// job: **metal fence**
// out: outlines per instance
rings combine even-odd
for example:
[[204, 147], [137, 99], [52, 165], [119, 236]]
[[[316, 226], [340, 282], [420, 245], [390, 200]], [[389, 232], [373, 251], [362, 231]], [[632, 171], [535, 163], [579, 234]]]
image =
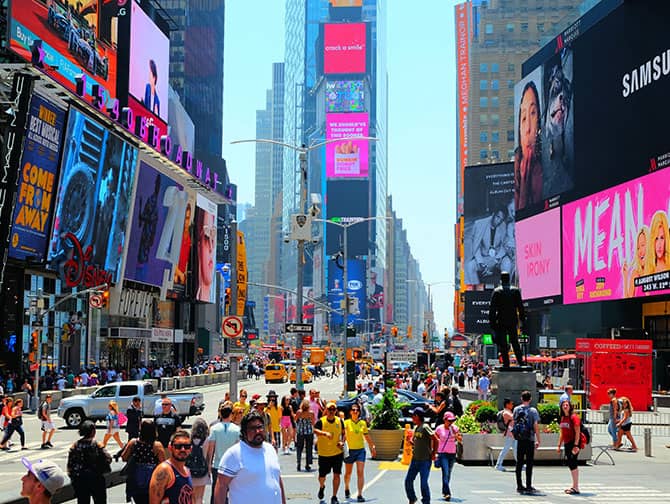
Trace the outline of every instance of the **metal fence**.
[[[633, 425], [631, 431], [634, 436], [643, 436], [644, 428], [651, 428], [653, 436], [661, 436], [670, 437], [670, 413], [633, 412]], [[607, 434], [607, 430], [608, 410], [596, 410], [588, 410], [587, 417], [588, 424], [594, 434]]]

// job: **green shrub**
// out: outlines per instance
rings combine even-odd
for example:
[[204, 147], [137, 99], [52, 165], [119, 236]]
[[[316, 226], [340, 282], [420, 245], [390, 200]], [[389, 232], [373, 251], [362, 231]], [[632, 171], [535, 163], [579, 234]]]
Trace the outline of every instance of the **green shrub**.
[[468, 413], [466, 413], [458, 418], [455, 423], [459, 429], [461, 433], [466, 434], [477, 434], [481, 432], [481, 424], [476, 420], [474, 416]]
[[497, 411], [495, 407], [485, 404], [478, 408], [475, 414], [475, 419], [482, 424], [491, 422], [492, 423], [496, 421]]
[[560, 410], [558, 404], [542, 403], [538, 405], [538, 412], [540, 416], [540, 423], [545, 424], [550, 424], [553, 422], [558, 422], [560, 415]]
[[467, 411], [474, 416], [476, 415], [478, 409], [483, 406], [490, 406], [495, 408], [494, 404], [492, 402], [483, 400], [475, 400], [470, 403], [467, 407]]
[[552, 421], [552, 422], [544, 427], [543, 432], [546, 433], [559, 433], [561, 429], [559, 423], [556, 421]]
[[394, 391], [393, 387], [388, 383], [382, 399], [378, 404], [371, 406], [372, 420], [370, 428], [384, 430], [393, 430], [400, 429], [399, 419], [402, 408], [409, 406], [409, 403], [399, 401]]

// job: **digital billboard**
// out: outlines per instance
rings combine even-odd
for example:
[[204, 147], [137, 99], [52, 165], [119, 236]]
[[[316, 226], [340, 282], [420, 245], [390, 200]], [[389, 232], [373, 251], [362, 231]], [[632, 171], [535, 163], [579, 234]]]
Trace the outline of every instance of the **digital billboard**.
[[664, 169], [629, 182], [624, 183], [563, 206], [563, 280], [564, 304], [649, 296], [670, 293], [670, 234], [668, 228], [668, 215], [670, 211], [670, 170]]
[[326, 82], [326, 112], [361, 112], [365, 110], [365, 85], [363, 80], [338, 80], [336, 81], [330, 81]]
[[[347, 277], [348, 288], [347, 290], [349, 298], [355, 297], [358, 301], [358, 305], [360, 313], [350, 313], [348, 319], [348, 323], [355, 323], [356, 319], [366, 319], [365, 313], [366, 307], [366, 290], [365, 261], [356, 259], [349, 259], [347, 262]], [[343, 320], [340, 304], [344, 298], [343, 273], [343, 269], [338, 266], [334, 260], [328, 260], [328, 301], [331, 308], [340, 311], [340, 313], [332, 313], [331, 319], [334, 324], [342, 324]]]
[[209, 303], [215, 303], [216, 297], [215, 268], [216, 264], [217, 216], [217, 204], [197, 193], [196, 202], [195, 225], [194, 237], [195, 241], [194, 253], [195, 257], [194, 271], [195, 275], [194, 284], [196, 300]]
[[92, 94], [92, 85], [97, 84], [102, 86], [106, 102], [116, 96], [117, 68], [117, 18], [120, 8], [119, 3], [102, 0], [91, 0], [84, 2], [77, 0], [16, 0], [9, 3], [11, 7], [9, 24], [10, 36], [10, 49], [25, 60], [30, 62], [73, 92], [76, 88], [75, 79], [82, 73], [86, 75], [87, 93]]
[[469, 47], [470, 41], [471, 13], [471, 2], [464, 2], [455, 6], [457, 76], [457, 117], [458, 159], [459, 165], [457, 169], [457, 194], [458, 198], [457, 215], [463, 215], [464, 181], [464, 170], [469, 161], [468, 140], [469, 95], [470, 77]]
[[[366, 180], [329, 180], [326, 185], [325, 208], [326, 218], [330, 220], [335, 219], [344, 224], [353, 222], [356, 218], [367, 218], [370, 214], [369, 199], [370, 183]], [[347, 230], [347, 241], [348, 253], [350, 257], [369, 254], [369, 229], [374, 223], [367, 221], [350, 225]], [[326, 240], [326, 255], [330, 256], [343, 249], [343, 231], [342, 227], [330, 224], [325, 226]]]
[[[168, 135], [168, 125], [156, 115], [146, 110], [143, 103], [130, 96], [128, 98], [128, 108], [132, 110], [135, 118], [135, 134], [146, 144], [152, 145], [153, 140], [150, 136], [150, 132], [149, 127], [154, 126], [158, 131], [157, 139]], [[170, 135], [172, 141], [177, 141], [176, 137]], [[177, 145], [182, 145], [184, 149], [188, 150], [186, 145], [178, 143]], [[157, 148], [160, 148], [160, 142]]]
[[50, 230], [52, 205], [57, 184], [57, 172], [65, 120], [65, 111], [37, 95], [33, 95], [31, 100], [23, 151], [19, 172], [19, 183], [16, 203], [13, 213], [9, 257], [21, 260], [43, 261]]
[[560, 208], [555, 208], [545, 212], [517, 222], [515, 227], [517, 254], [517, 262], [519, 281], [523, 300], [552, 298], [561, 294], [561, 252], [560, 229]]
[[174, 274], [174, 268], [179, 262], [184, 229], [188, 230], [185, 220], [190, 197], [184, 187], [152, 166], [149, 158], [141, 157], [138, 166], [137, 184], [125, 270], [125, 279], [160, 287], [170, 284]]
[[169, 43], [169, 39], [156, 25], [137, 3], [133, 2], [131, 10], [130, 37], [130, 63], [128, 71], [129, 81], [129, 93], [142, 103], [145, 108], [155, 115], [161, 118], [164, 122], [168, 122]]
[[137, 158], [137, 148], [113, 134], [98, 122], [72, 107], [69, 114], [63, 150], [59, 188], [54, 211], [54, 223], [47, 256], [52, 269], [62, 270], [66, 284], [71, 286], [93, 282], [97, 279], [108, 279], [115, 283], [120, 275], [121, 261], [126, 239], [126, 226], [128, 219]]
[[489, 324], [489, 309], [492, 292], [490, 291], [467, 291], [464, 293], [465, 297], [465, 327], [465, 332], [469, 334], [490, 334], [492, 331]]
[[366, 23], [337, 23], [337, 24], [324, 24], [324, 74], [345, 74], [366, 73]]
[[368, 136], [369, 128], [369, 117], [367, 113], [326, 113], [326, 140], [342, 139], [342, 142], [334, 142], [326, 144], [326, 178], [368, 178], [368, 164], [369, 140], [347, 140], [348, 137], [355, 137]]
[[464, 246], [464, 283], [468, 285], [499, 284], [501, 271], [508, 271], [514, 284], [517, 278], [516, 265], [513, 192], [513, 167], [511, 163], [470, 166], [465, 169], [464, 220], [463, 240]]

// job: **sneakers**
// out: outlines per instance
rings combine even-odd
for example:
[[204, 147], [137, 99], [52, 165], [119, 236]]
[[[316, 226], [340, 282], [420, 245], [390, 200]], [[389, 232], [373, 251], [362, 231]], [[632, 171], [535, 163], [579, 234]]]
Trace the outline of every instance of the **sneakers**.
[[516, 493], [522, 494], [526, 493], [526, 489], [523, 487], [517, 487], [516, 491], [518, 492]]
[[349, 489], [345, 489], [345, 498], [349, 499], [351, 494]]
[[319, 500], [321, 500], [324, 498], [325, 492], [325, 485], [324, 487], [320, 487], [317, 495]]
[[536, 494], [540, 492], [535, 488], [531, 486], [527, 487], [526, 486], [525, 493], [528, 494]]
[[502, 472], [506, 472], [506, 469], [502, 466], [496, 466], [495, 469]]
[[311, 472], [311, 466], [307, 465], [305, 467], [305, 471], [307, 472]]
[[364, 502], [366, 501], [364, 497], [362, 495], [358, 495], [357, 498], [357, 502]]
[[53, 446], [51, 442], [49, 441], [48, 440], [45, 444], [50, 448], [53, 448]]
[[48, 444], [45, 443], [41, 445], [40, 449], [47, 449], [49, 448]]
[[299, 463], [297, 466], [297, 471], [299, 472], [301, 471], [301, 467]]
[[336, 496], [332, 496], [331, 499], [330, 503], [333, 504], [339, 504], [339, 501], [337, 497]]

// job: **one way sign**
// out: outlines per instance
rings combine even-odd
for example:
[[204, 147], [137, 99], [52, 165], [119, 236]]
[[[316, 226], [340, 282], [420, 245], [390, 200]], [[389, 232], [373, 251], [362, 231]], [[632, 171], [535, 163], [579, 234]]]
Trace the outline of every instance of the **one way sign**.
[[306, 324], [286, 323], [285, 326], [285, 332], [290, 333], [313, 333], [313, 324]]

